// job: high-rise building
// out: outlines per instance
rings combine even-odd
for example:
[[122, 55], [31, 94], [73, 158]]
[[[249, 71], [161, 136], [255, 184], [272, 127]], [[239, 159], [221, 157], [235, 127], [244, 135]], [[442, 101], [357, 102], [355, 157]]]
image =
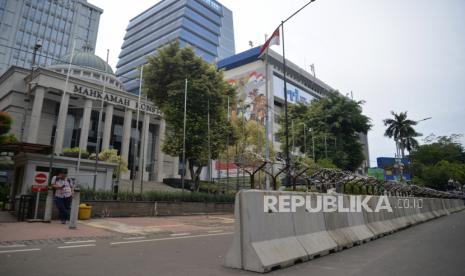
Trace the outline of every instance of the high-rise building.
[[80, 49], [85, 45], [95, 50], [100, 16], [104, 11], [84, 0], [0, 0], [0, 74], [5, 71], [12, 65], [27, 68], [31, 68], [34, 47], [40, 39], [42, 47], [37, 53], [36, 63], [41, 66], [47, 66], [60, 57], [71, 51], [72, 45], [76, 40], [76, 48]]
[[138, 78], [140, 66], [147, 62], [147, 56], [155, 54], [158, 48], [174, 41], [179, 41], [181, 46], [190, 45], [194, 47], [196, 54], [202, 57], [207, 61], [212, 63], [235, 54], [233, 23], [232, 11], [213, 0], [163, 0], [130, 20], [119, 57], [116, 74], [121, 80], [128, 91], [137, 91], [139, 84]]
[[[284, 84], [282, 55], [270, 49], [268, 55], [268, 67], [264, 57], [259, 57], [261, 45], [217, 62], [217, 67], [224, 70], [224, 77], [228, 82], [236, 87], [237, 95], [236, 101], [238, 106], [230, 111], [232, 116], [242, 115], [245, 120], [251, 120], [258, 123], [266, 124], [266, 116], [268, 111], [269, 140], [273, 141], [274, 148], [277, 153], [281, 150], [281, 141], [278, 132], [281, 127], [280, 114], [284, 113]], [[286, 74], [287, 103], [292, 104], [302, 103], [309, 104], [314, 100], [324, 98], [335, 89], [311, 73], [289, 60], [286, 60]], [[365, 157], [365, 163], [356, 171], [362, 175], [369, 164], [369, 152], [367, 134], [360, 133], [359, 135]], [[221, 170], [226, 170], [235, 167], [234, 163], [215, 166]], [[338, 141], [329, 141], [328, 151], [334, 151]], [[316, 155], [314, 159], [318, 160], [326, 157]], [[301, 134], [304, 129], [299, 129]], [[230, 173], [234, 173], [233, 168]]]

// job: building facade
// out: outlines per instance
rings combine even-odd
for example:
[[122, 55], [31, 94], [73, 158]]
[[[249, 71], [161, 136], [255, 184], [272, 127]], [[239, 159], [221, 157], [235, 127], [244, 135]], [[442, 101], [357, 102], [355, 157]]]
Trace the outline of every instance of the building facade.
[[181, 46], [190, 45], [194, 47], [196, 54], [202, 57], [207, 61], [212, 63], [235, 54], [233, 22], [232, 12], [214, 0], [163, 0], [132, 19], [129, 22], [119, 56], [116, 73], [128, 91], [136, 92], [139, 86], [138, 76], [140, 67], [147, 63], [147, 56], [156, 54], [158, 48], [178, 40]]
[[[266, 106], [268, 105], [269, 126], [270, 130], [268, 139], [273, 142], [274, 150], [281, 151], [281, 142], [276, 134], [280, 128], [279, 117], [284, 111], [284, 89], [282, 56], [274, 51], [270, 49], [268, 56], [268, 67], [264, 57], [259, 58], [260, 47], [256, 47], [220, 61], [217, 63], [218, 68], [225, 70], [224, 75], [227, 81], [236, 87], [237, 91], [238, 112], [243, 114], [246, 120], [255, 120], [265, 125], [266, 113]], [[289, 104], [302, 103], [310, 104], [311, 100], [323, 98], [334, 89], [304, 69], [288, 60], [286, 62], [286, 71], [288, 100]], [[360, 135], [360, 140], [364, 147], [365, 158], [367, 163], [363, 167], [367, 166], [369, 158], [368, 149], [368, 142], [365, 135]], [[265, 94], [268, 90], [268, 102]]]
[[161, 150], [165, 129], [165, 124], [160, 112], [151, 102], [123, 90], [122, 85], [107, 63], [90, 52], [77, 51], [72, 55], [67, 55], [61, 58], [69, 63], [55, 63], [45, 68], [41, 67], [31, 72], [29, 69], [13, 66], [0, 76], [0, 110], [9, 113], [13, 119], [11, 133], [24, 142], [48, 145], [54, 145], [55, 154], [62, 154], [65, 148], [73, 148], [78, 147], [91, 153], [96, 151], [98, 142], [100, 151], [107, 149], [116, 149], [123, 159], [129, 162], [129, 171], [135, 166], [135, 171], [122, 175], [122, 179], [139, 178], [142, 174], [145, 180], [161, 181], [167, 177], [173, 177], [177, 172], [177, 160], [164, 154]]
[[0, 74], [4, 72], [11, 66], [17, 66], [25, 68], [32, 68], [34, 46], [41, 40], [42, 48], [37, 52], [36, 63], [41, 66], [49, 65], [59, 58], [71, 51], [74, 41], [76, 41], [76, 49], [80, 49], [83, 45], [87, 45], [94, 49], [96, 44], [100, 16], [104, 11], [84, 0], [0, 0]]

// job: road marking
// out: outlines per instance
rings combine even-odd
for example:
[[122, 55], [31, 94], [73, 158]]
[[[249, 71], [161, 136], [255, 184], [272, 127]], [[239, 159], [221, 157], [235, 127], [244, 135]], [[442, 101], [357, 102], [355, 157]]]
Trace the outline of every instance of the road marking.
[[38, 248], [32, 248], [30, 249], [24, 249], [10, 250], [0, 251], [0, 254], [7, 253], [21, 252], [34, 251], [38, 251], [42, 249]]
[[113, 242], [109, 244], [111, 245], [128, 244], [133, 243], [152, 242], [169, 240], [184, 239], [194, 238], [201, 237], [218, 236], [225, 235], [229, 235], [234, 233], [232, 232], [226, 232], [224, 233], [208, 234], [196, 235], [190, 236], [172, 237], [155, 239], [137, 240], [129, 241]]
[[84, 243], [93, 243], [97, 241], [95, 240], [84, 240], [82, 241], [71, 241], [65, 242], [65, 244], [69, 244]]
[[97, 245], [93, 244], [82, 244], [84, 245], [79, 245], [63, 246], [59, 246], [58, 249], [65, 249], [72, 248], [87, 247], [92, 247]]
[[207, 233], [220, 233], [224, 231], [222, 230], [214, 230], [210, 231], [207, 231]]
[[173, 237], [180, 236], [187, 236], [191, 234], [189, 233], [173, 233], [175, 234], [170, 234], [170, 236], [175, 236]]
[[143, 239], [147, 237], [144, 236], [140, 236], [136, 237], [132, 237], [122, 238], [125, 240], [130, 240]]
[[26, 245], [22, 244], [14, 244], [12, 245], [8, 245], [0, 246], [0, 248], [9, 248], [22, 247], [26, 247]]

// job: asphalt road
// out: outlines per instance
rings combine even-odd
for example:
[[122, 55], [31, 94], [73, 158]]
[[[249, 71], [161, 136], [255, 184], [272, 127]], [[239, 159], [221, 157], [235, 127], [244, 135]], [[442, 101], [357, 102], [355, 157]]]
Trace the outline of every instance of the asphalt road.
[[[92, 240], [75, 243], [49, 245], [0, 248], [0, 274], [5, 276], [16, 275], [135, 275], [259, 275], [257, 274], [222, 267], [223, 257], [231, 242], [232, 234], [227, 232], [205, 232], [191, 235], [187, 233], [149, 239], [138, 237], [122, 240]], [[415, 226], [369, 243], [291, 267], [269, 273], [268, 275], [373, 275], [377, 276], [388, 275], [438, 275], [442, 276], [453, 275], [465, 275], [465, 211]]]

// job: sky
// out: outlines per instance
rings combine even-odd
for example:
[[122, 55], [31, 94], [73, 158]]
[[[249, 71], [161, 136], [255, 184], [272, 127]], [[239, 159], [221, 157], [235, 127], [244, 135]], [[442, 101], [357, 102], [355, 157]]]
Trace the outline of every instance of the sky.
[[[364, 114], [371, 118], [373, 126], [369, 133], [370, 165], [376, 167], [376, 157], [395, 155], [395, 143], [382, 135], [385, 129], [382, 120], [391, 116], [390, 111], [400, 112], [407, 111], [410, 119], [419, 120], [428, 117], [432, 119], [419, 123], [416, 130], [426, 136], [432, 133], [438, 135], [465, 134], [465, 0], [459, 0], [376, 0], [317, 0], [285, 24], [286, 57], [308, 71], [310, 64], [314, 63], [317, 77], [344, 94], [353, 92], [354, 99], [366, 101], [363, 106]], [[263, 43], [265, 34], [271, 34], [282, 21], [309, 0], [220, 0], [219, 2], [233, 11], [236, 53], [249, 49], [249, 40], [256, 46]], [[114, 70], [129, 20], [158, 2], [154, 0], [117, 1], [113, 0], [88, 0], [93, 4], [104, 9], [100, 22], [96, 53], [104, 59], [108, 48], [110, 52], [109, 62]], [[280, 52], [280, 46], [273, 46], [273, 50]]]

